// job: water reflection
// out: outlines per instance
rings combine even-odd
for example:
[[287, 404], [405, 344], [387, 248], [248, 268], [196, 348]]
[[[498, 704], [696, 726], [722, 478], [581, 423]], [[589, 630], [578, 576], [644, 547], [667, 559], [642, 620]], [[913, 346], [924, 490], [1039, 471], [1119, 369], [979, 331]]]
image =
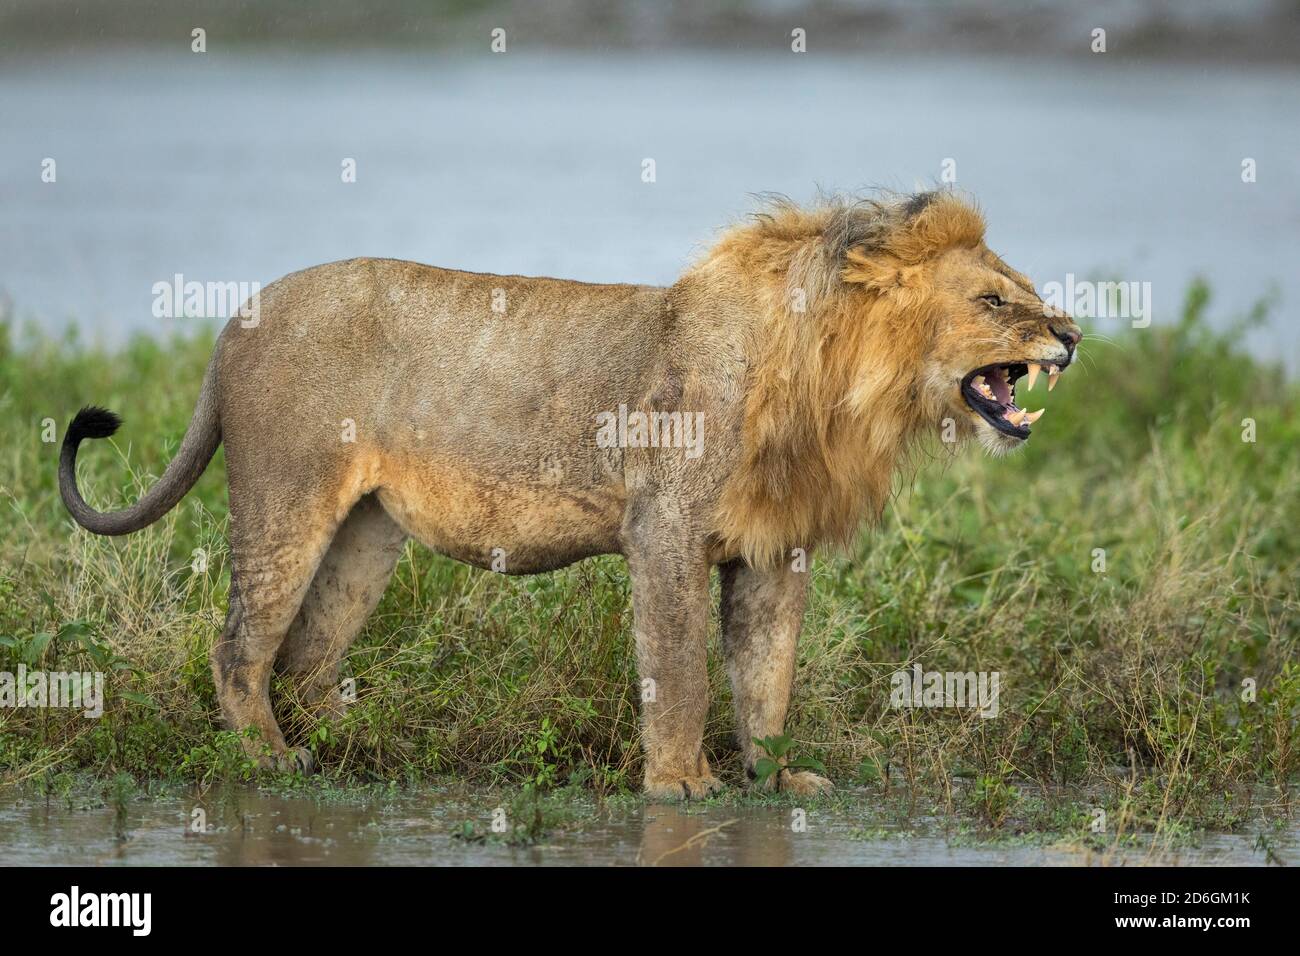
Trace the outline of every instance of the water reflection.
[[654, 806], [643, 810], [643, 830], [637, 863], [651, 866], [697, 866], [715, 863], [743, 866], [787, 866], [793, 862], [792, 829], [781, 825], [782, 809], [760, 815], [702, 814], [671, 806]]
[[[504, 803], [502, 794], [470, 791], [405, 795], [388, 799], [283, 795], [242, 788], [136, 801], [115, 808], [97, 801], [62, 801], [9, 792], [0, 795], [0, 864], [309, 866], [316, 865], [612, 865], [635, 866], [962, 865], [1266, 864], [1266, 853], [1256, 849], [1254, 832], [1206, 835], [1197, 846], [1173, 849], [1132, 847], [1102, 855], [1076, 847], [967, 843], [933, 832], [919, 834], [882, 826], [869, 812], [875, 803], [865, 794], [861, 807], [809, 807], [802, 818], [798, 808], [777, 804], [688, 806], [586, 803], [574, 808], [571, 822], [529, 846], [512, 846], [498, 839], [460, 840], [453, 836], [467, 820], [477, 821], [483, 834], [492, 808]], [[1276, 862], [1295, 860], [1300, 827], [1271, 833], [1269, 843]]]

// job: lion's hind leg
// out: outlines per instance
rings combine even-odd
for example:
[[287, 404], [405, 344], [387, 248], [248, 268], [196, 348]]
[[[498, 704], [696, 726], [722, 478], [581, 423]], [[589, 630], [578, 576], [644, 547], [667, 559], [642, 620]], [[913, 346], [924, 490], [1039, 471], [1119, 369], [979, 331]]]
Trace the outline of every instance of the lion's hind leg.
[[231, 581], [228, 614], [224, 631], [212, 650], [211, 661], [217, 695], [226, 727], [242, 734], [255, 729], [258, 737], [245, 736], [244, 747], [261, 766], [276, 766], [282, 769], [310, 769], [311, 760], [306, 750], [291, 751], [273, 714], [269, 693], [272, 670], [276, 657], [340, 523], [324, 495], [306, 495], [291, 486], [249, 487], [232, 471], [230, 531]]
[[347, 703], [338, 681], [339, 664], [381, 598], [402, 551], [406, 536], [372, 494], [362, 497], [340, 527], [319, 566], [276, 658], [276, 669], [294, 678], [307, 708], [326, 715], [341, 716]]

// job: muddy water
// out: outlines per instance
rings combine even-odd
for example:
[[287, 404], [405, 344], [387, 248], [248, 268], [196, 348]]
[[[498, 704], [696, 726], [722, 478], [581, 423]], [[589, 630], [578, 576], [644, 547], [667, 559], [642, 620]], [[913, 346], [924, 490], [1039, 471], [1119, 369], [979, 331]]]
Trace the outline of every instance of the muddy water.
[[[501, 799], [489, 793], [444, 793], [377, 798], [297, 796], [241, 789], [135, 800], [118, 805], [15, 794], [0, 795], [0, 865], [677, 865], [949, 865], [1266, 865], [1265, 851], [1256, 849], [1256, 833], [1206, 834], [1180, 846], [1139, 846], [1103, 853], [1063, 842], [1045, 845], [982, 841], [927, 830], [923, 822], [883, 824], [845, 806], [806, 808], [803, 830], [796, 827], [795, 809], [787, 805], [750, 803], [689, 808], [624, 801], [616, 806], [579, 801], [566, 804], [562, 821], [533, 845], [512, 845], [491, 833], [492, 812]], [[1269, 833], [1275, 863], [1300, 859], [1300, 826]], [[467, 822], [475, 827], [471, 840], [458, 837]]]

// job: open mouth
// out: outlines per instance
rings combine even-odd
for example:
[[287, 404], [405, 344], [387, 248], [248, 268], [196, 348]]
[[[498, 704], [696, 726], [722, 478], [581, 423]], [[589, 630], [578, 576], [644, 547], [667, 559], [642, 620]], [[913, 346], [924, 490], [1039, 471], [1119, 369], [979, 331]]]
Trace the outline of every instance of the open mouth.
[[1013, 362], [984, 366], [969, 373], [962, 381], [961, 392], [968, 405], [1001, 433], [1022, 440], [1029, 438], [1032, 424], [1042, 416], [1044, 409], [1032, 412], [1019, 408], [1016, 403], [1016, 382], [1028, 375], [1026, 390], [1032, 389], [1039, 374], [1046, 371], [1048, 378], [1048, 391], [1054, 388], [1061, 370], [1059, 366], [1028, 362]]

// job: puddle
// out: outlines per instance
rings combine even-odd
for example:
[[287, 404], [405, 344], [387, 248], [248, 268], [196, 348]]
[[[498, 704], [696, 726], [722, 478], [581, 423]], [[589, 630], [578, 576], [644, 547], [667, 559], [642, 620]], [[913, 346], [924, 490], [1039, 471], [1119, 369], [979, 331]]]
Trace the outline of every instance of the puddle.
[[[503, 797], [487, 792], [409, 794], [390, 798], [283, 795], [242, 787], [217, 792], [132, 800], [123, 808], [12, 793], [0, 795], [0, 865], [491, 865], [868, 866], [891, 865], [986, 866], [1011, 865], [1267, 865], [1266, 852], [1256, 848], [1256, 832], [1200, 835], [1191, 847], [1127, 847], [1104, 854], [1074, 845], [1039, 846], [1012, 842], [990, 843], [887, 826], [852, 808], [808, 806], [801, 830], [792, 806], [755, 803], [686, 808], [627, 801], [606, 805], [581, 800], [565, 804], [566, 821], [538, 844], [514, 847], [490, 832], [494, 810]], [[1299, 859], [1300, 825], [1269, 832], [1275, 862]], [[455, 836], [470, 821], [477, 837], [468, 841]]]

